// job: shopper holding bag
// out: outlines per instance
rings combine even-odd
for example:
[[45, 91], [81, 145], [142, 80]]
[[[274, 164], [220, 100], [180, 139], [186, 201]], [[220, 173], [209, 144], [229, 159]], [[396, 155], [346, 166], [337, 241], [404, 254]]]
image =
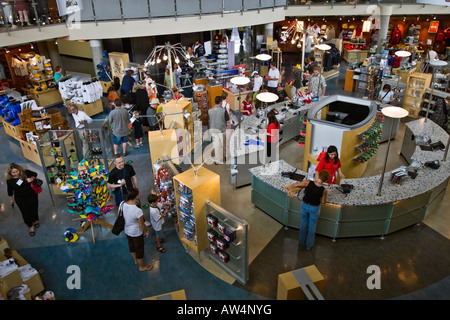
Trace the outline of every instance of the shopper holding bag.
[[125, 222], [124, 231], [128, 241], [129, 250], [135, 262], [139, 267], [139, 271], [147, 271], [153, 269], [153, 266], [149, 265], [145, 265], [143, 260], [144, 254], [144, 236], [148, 237], [149, 233], [146, 227], [142, 209], [138, 207], [139, 199], [140, 197], [139, 190], [135, 188], [129, 188], [126, 201], [121, 203], [120, 205]]
[[35, 236], [35, 229], [39, 227], [38, 204], [39, 206], [38, 195], [34, 190], [31, 185], [37, 178], [37, 173], [33, 171], [27, 170], [18, 164], [12, 163], [7, 168], [5, 172], [5, 176], [7, 183], [7, 191], [13, 210], [16, 202], [22, 215], [24, 223], [29, 227], [29, 236]]

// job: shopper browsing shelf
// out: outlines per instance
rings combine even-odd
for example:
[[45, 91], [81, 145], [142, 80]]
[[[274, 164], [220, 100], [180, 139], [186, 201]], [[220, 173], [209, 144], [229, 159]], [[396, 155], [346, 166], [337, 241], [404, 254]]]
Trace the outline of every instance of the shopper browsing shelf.
[[329, 184], [336, 184], [337, 178], [337, 174], [338, 172], [341, 179], [346, 179], [341, 170], [341, 163], [338, 154], [338, 149], [332, 145], [327, 148], [325, 155], [319, 160], [319, 164], [316, 168], [315, 173], [316, 181], [319, 177], [319, 172], [323, 170], [323, 169], [327, 170], [330, 174], [330, 178], [324, 181]]
[[378, 101], [388, 104], [392, 103], [394, 100], [394, 93], [391, 89], [391, 87], [389, 84], [385, 84], [382, 89], [379, 93], [378, 98], [377, 96]]
[[150, 270], [154, 267], [150, 265], [145, 265], [143, 260], [144, 256], [144, 236], [148, 237], [149, 233], [146, 227], [142, 209], [138, 207], [140, 195], [138, 188], [129, 188], [125, 202], [121, 202], [120, 206], [121, 206], [125, 223], [124, 231], [128, 241], [129, 250], [135, 262], [138, 266], [140, 271], [146, 271]]
[[253, 94], [250, 92], [249, 92], [246, 97], [241, 106], [241, 113], [244, 119], [254, 113], [253, 98]]
[[127, 93], [132, 92], [133, 87], [136, 81], [134, 77], [133, 78], [134, 72], [132, 69], [128, 69], [125, 73], [126, 73], [122, 80], [121, 88], [120, 90], [122, 97], [126, 95]]
[[[150, 205], [150, 218], [151, 224], [155, 232], [157, 246], [157, 250], [162, 253], [165, 253], [166, 251], [161, 245], [161, 243], [165, 243], [165, 239], [163, 237], [163, 232], [162, 227], [164, 223], [164, 218], [168, 212], [168, 208], [164, 209], [159, 201], [158, 195], [154, 194], [148, 194], [148, 201]], [[170, 201], [168, 204], [170, 205]]]

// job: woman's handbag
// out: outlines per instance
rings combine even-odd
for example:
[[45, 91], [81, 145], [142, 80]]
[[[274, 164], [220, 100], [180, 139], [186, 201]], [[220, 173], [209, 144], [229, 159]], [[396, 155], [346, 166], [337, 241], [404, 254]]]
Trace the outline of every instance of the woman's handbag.
[[118, 216], [113, 226], [112, 231], [113, 234], [118, 235], [124, 230], [125, 222], [125, 220], [123, 216], [123, 210], [122, 210], [124, 202], [121, 202], [118, 213]]
[[31, 188], [35, 191], [36, 194], [38, 194], [42, 192], [42, 186], [43, 182], [40, 178], [39, 180], [37, 177], [30, 183]]

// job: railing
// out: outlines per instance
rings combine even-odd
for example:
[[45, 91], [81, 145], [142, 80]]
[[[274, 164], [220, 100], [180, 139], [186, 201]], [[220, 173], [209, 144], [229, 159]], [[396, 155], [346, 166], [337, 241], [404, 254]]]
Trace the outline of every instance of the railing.
[[287, 6], [287, 0], [85, 0], [83, 9], [81, 13], [81, 21], [106, 21], [111, 20], [150, 19], [172, 17], [176, 19], [185, 16], [200, 16], [210, 14], [221, 14], [232, 13], [266, 9], [273, 9]]
[[417, 0], [287, 0], [287, 5], [290, 6], [305, 5], [309, 6], [326, 5], [353, 5], [376, 4], [414, 4], [418, 3]]

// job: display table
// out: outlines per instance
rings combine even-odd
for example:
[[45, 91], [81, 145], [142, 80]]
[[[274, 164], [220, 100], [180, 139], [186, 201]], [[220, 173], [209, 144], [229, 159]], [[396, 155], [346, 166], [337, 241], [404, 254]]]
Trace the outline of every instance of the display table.
[[344, 48], [342, 58], [349, 63], [360, 63], [364, 61], [367, 58], [369, 50], [361, 50], [357, 49], [349, 50]]
[[233, 92], [226, 89], [224, 89], [222, 90], [228, 94], [226, 101], [229, 103], [230, 107], [231, 110], [238, 111], [240, 110], [240, 106], [245, 99], [248, 93], [253, 93], [253, 91], [251, 90], [241, 91], [240, 95], [241, 99], [241, 104], [239, 101], [239, 92]]
[[50, 88], [45, 90], [39, 91], [32, 90], [24, 88], [22, 88], [22, 90], [32, 97], [31, 98], [35, 100], [38, 106], [43, 107], [47, 107], [63, 102], [63, 100], [59, 91], [55, 88]]
[[[350, 193], [344, 194], [334, 185], [327, 187], [328, 194], [327, 203], [321, 206], [321, 211], [317, 225], [316, 233], [334, 238], [368, 236], [382, 236], [415, 224], [423, 220], [442, 200], [445, 195], [450, 175], [450, 161], [441, 162], [440, 168], [436, 169], [425, 167], [420, 170], [416, 178], [405, 180], [401, 186], [390, 182], [390, 172], [385, 173], [381, 196], [377, 196], [377, 189], [382, 175], [363, 178], [345, 179], [341, 182], [351, 184], [355, 187]], [[270, 164], [250, 169], [252, 176], [252, 202], [259, 208], [286, 226], [299, 228], [301, 220], [300, 206], [304, 191], [300, 192], [299, 196], [290, 197], [283, 188], [296, 181], [281, 176], [281, 171], [293, 171], [297, 169], [287, 164], [284, 159]], [[420, 119], [405, 124], [416, 136], [433, 134], [433, 141], [441, 141], [446, 142], [449, 136], [445, 131], [433, 122], [429, 120]], [[423, 163], [438, 159], [442, 160], [444, 154], [443, 150], [435, 151], [423, 151], [417, 146], [411, 158]], [[296, 173], [307, 174], [298, 170]]]

